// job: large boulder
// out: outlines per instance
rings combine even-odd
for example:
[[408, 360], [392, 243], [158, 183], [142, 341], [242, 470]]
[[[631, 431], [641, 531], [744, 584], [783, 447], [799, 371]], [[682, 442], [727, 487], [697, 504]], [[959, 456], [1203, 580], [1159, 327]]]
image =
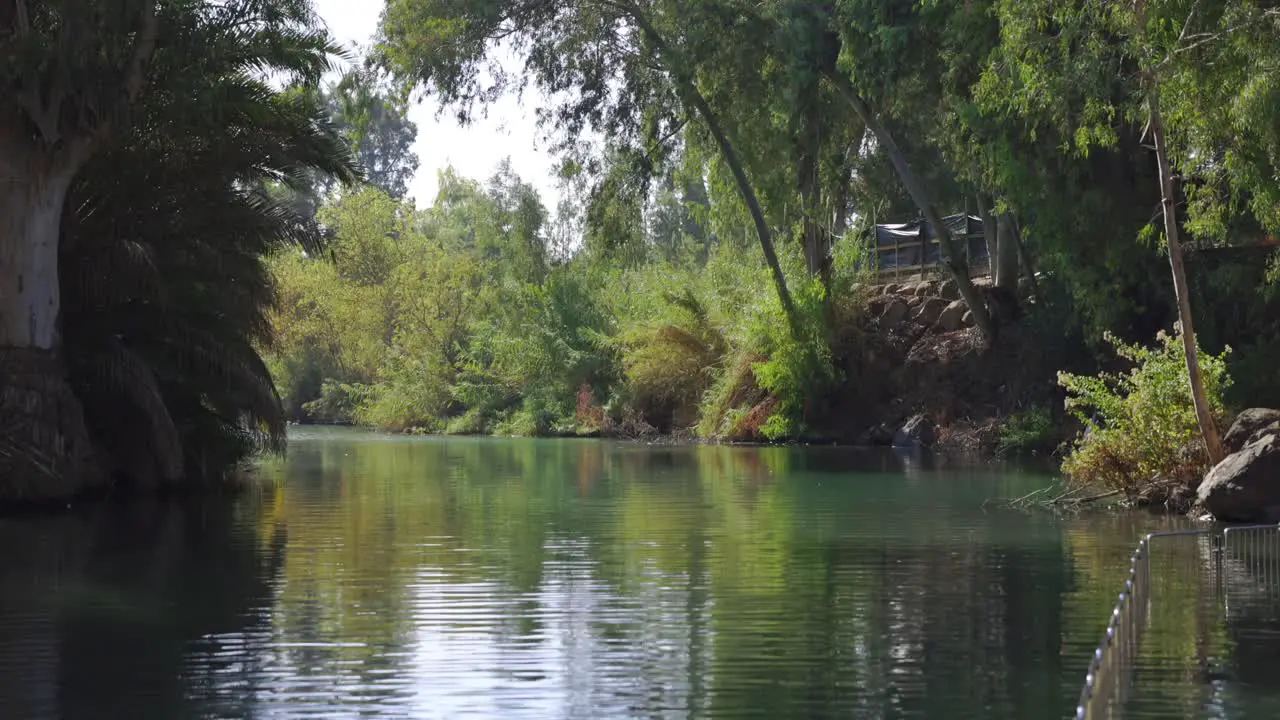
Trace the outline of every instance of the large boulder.
[[900, 448], [926, 448], [933, 445], [935, 438], [935, 430], [934, 425], [925, 415], [914, 415], [908, 419], [894, 435], [893, 440], [893, 446]]
[[939, 287], [939, 293], [941, 297], [949, 301], [958, 300], [960, 297], [958, 285], [954, 279], [949, 279], [942, 282]]
[[961, 300], [957, 300], [952, 302], [940, 313], [937, 324], [939, 328], [945, 332], [952, 332], [960, 329], [963, 325], [963, 319], [968, 310], [967, 305]]
[[1249, 523], [1280, 522], [1280, 435], [1266, 435], [1260, 439], [1229, 455], [1208, 472], [1197, 492], [1198, 503], [1219, 521]]
[[1223, 439], [1224, 450], [1229, 453], [1234, 453], [1268, 435], [1280, 435], [1280, 410], [1260, 408], [1246, 409], [1238, 415]]
[[895, 327], [901, 324], [906, 318], [910, 309], [905, 301], [899, 299], [894, 299], [886, 305], [880, 316], [882, 326], [889, 328]]
[[915, 313], [914, 318], [918, 323], [927, 326], [931, 326], [937, 323], [939, 317], [948, 305], [946, 300], [939, 298], [927, 298]]
[[858, 437], [858, 444], [864, 446], [884, 447], [892, 445], [895, 434], [893, 430], [888, 426], [882, 423], [866, 430]]

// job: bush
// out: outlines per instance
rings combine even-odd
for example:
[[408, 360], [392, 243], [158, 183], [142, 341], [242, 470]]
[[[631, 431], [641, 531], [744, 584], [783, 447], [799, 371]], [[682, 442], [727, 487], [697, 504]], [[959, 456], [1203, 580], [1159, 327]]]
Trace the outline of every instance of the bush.
[[[1110, 333], [1104, 337], [1120, 357], [1134, 365], [1128, 372], [1093, 377], [1059, 373], [1059, 382], [1069, 393], [1066, 407], [1085, 424], [1086, 431], [1076, 441], [1062, 468], [1076, 485], [1123, 492], [1130, 499], [1141, 497], [1157, 485], [1177, 490], [1203, 475], [1209, 464], [1192, 402], [1182, 342], [1176, 335], [1160, 333], [1155, 348], [1122, 344]], [[1225, 415], [1223, 396], [1230, 383], [1226, 365], [1227, 349], [1217, 357], [1200, 352], [1200, 365], [1209, 401], [1219, 427]]]
[[805, 432], [810, 399], [818, 397], [831, 388], [838, 379], [826, 331], [826, 314], [825, 290], [816, 278], [792, 285], [797, 317], [797, 334], [793, 334], [779, 302], [769, 302], [768, 311], [759, 314], [753, 330], [769, 359], [752, 367], [758, 383], [776, 401], [768, 406], [770, 413], [758, 430], [768, 440], [782, 440], [799, 436]]
[[641, 319], [621, 334], [618, 343], [621, 347], [629, 401], [632, 407], [660, 426], [683, 429], [693, 424], [697, 417], [697, 403], [713, 382], [728, 348], [722, 330], [713, 324], [708, 309], [690, 286], [660, 293], [666, 303], [652, 312], [651, 318]]
[[1011, 415], [1000, 428], [1000, 437], [997, 446], [997, 453], [1002, 456], [1019, 456], [1045, 454], [1051, 453], [1058, 445], [1058, 429], [1049, 410], [1041, 407], [1034, 407]]
[[353, 384], [325, 381], [322, 386], [317, 399], [306, 403], [302, 407], [310, 420], [321, 423], [352, 424], [360, 406], [365, 402], [369, 394], [369, 385]]

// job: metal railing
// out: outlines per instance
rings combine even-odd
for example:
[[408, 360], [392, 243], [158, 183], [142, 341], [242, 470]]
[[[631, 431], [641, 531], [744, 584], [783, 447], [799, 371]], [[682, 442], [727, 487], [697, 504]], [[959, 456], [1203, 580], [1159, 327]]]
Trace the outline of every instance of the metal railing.
[[1144, 536], [1131, 556], [1128, 576], [1109, 618], [1103, 638], [1092, 656], [1075, 715], [1076, 720], [1119, 719], [1132, 689], [1134, 672], [1143, 634], [1147, 627], [1152, 603], [1152, 547], [1174, 537], [1195, 538], [1198, 547], [1193, 560], [1207, 573], [1215, 596], [1229, 616], [1232, 605], [1228, 598], [1252, 599], [1261, 594], [1268, 599], [1280, 596], [1280, 525], [1256, 525], [1214, 529], [1155, 532]]

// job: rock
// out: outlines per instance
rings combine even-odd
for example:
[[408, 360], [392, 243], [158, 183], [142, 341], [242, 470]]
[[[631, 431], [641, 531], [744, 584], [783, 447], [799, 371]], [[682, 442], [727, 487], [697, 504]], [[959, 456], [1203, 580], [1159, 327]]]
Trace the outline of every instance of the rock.
[[928, 281], [922, 281], [915, 286], [914, 291], [914, 296], [922, 298], [936, 294], [936, 290], [935, 283]]
[[895, 327], [901, 324], [906, 318], [910, 310], [906, 302], [899, 299], [894, 299], [886, 305], [880, 316], [881, 324], [886, 327]]
[[907, 300], [907, 304], [911, 309], [915, 309], [919, 307], [924, 304], [926, 298], [919, 296], [912, 296]]
[[890, 284], [885, 286], [885, 290], [884, 291], [886, 295], [894, 295], [899, 293], [901, 289], [901, 286], [897, 284]]
[[973, 327], [976, 321], [973, 312], [970, 310], [966, 310], [961, 320], [963, 326], [967, 328]]
[[957, 283], [953, 280], [946, 280], [940, 284], [938, 291], [940, 296], [944, 299], [950, 301], [958, 300], [960, 297]]
[[1259, 440], [1228, 456], [1210, 470], [1199, 487], [1197, 494], [1199, 504], [1220, 521], [1252, 523], [1280, 522], [1280, 435], [1266, 435]]
[[931, 326], [937, 323], [939, 317], [943, 311], [948, 305], [947, 301], [940, 298], [926, 298], [913, 317], [919, 323], [927, 326]]
[[955, 300], [945, 307], [938, 317], [937, 326], [945, 332], [952, 332], [959, 329], [962, 325], [962, 320], [966, 312], [969, 312], [965, 303], [961, 300]]
[[933, 423], [924, 415], [914, 415], [906, 421], [893, 437], [893, 446], [901, 448], [927, 448], [933, 444], [935, 436]]
[[859, 437], [858, 444], [864, 446], [884, 447], [892, 444], [894, 437], [894, 432], [887, 426], [883, 424], [879, 424], [869, 429]]
[[1251, 408], [1243, 411], [1238, 415], [1223, 439], [1224, 448], [1227, 453], [1235, 453], [1268, 435], [1280, 435], [1280, 410], [1260, 408]]

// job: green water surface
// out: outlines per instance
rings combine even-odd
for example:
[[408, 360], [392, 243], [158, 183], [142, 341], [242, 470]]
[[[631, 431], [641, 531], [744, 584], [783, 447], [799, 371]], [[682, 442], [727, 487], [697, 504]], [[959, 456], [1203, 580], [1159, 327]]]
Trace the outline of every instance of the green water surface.
[[[987, 501], [1024, 495], [1050, 482], [1050, 476], [990, 466], [961, 466], [888, 453], [829, 448], [656, 447], [595, 441], [407, 438], [336, 429], [298, 429], [286, 459], [264, 462], [262, 490], [220, 501], [140, 501], [50, 518], [0, 520], [0, 718], [546, 718], [913, 718], [1019, 720], [1069, 717], [1139, 533], [1186, 522], [1143, 514], [1096, 513], [1064, 518], [1005, 509]], [[1203, 581], [1194, 561], [1164, 567], [1136, 718], [1280, 717], [1274, 699], [1280, 662], [1265, 652], [1246, 655], [1220, 615], [1202, 608]], [[1195, 673], [1208, 662], [1227, 669], [1239, 660], [1255, 671], [1215, 680]]]

